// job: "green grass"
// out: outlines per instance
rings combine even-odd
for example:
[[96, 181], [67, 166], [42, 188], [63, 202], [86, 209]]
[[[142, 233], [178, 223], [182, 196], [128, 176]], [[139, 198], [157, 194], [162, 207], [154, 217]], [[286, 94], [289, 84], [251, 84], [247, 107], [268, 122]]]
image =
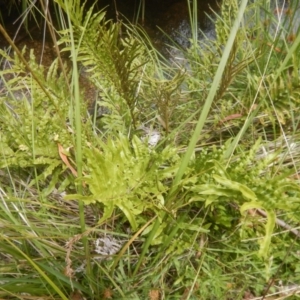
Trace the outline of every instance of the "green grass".
[[[131, 24], [124, 25], [107, 20], [103, 11], [95, 13], [92, 8], [85, 11], [76, 1], [58, 0], [58, 8], [67, 14], [61, 14], [61, 23], [66, 25], [58, 31], [61, 53], [66, 52], [71, 63], [63, 65], [56, 59], [47, 71], [36, 63], [33, 51], [27, 61], [23, 58], [26, 48], [10, 57], [2, 50], [1, 55], [12, 63], [11, 69], [1, 71], [2, 91], [0, 97], [0, 181], [0, 299], [76, 299], [80, 294], [87, 299], [232, 299], [283, 297], [282, 289], [293, 287], [288, 296], [296, 299], [299, 292], [299, 206], [300, 192], [298, 175], [300, 138], [297, 131], [299, 123], [299, 51], [300, 35], [296, 31], [291, 42], [292, 24], [276, 23], [273, 8], [263, 1], [223, 2], [221, 16], [216, 16], [216, 40], [199, 40], [194, 30], [190, 48], [184, 51], [185, 67], [173, 65], [156, 51], [143, 31]], [[82, 69], [98, 92], [97, 104], [105, 114], [99, 118], [88, 117], [89, 108], [80, 81]], [[161, 138], [157, 145], [149, 147], [146, 131], [160, 133]], [[189, 7], [192, 27], [197, 23], [194, 4]], [[293, 3], [289, 13], [295, 13], [298, 3]], [[277, 30], [269, 30], [268, 26], [277, 26]]]

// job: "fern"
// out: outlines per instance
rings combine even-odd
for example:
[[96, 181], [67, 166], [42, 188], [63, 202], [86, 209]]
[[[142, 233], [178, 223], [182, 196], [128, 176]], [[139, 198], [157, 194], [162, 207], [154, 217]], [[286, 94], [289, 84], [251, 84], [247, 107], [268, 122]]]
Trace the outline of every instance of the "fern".
[[[136, 128], [138, 123], [139, 113], [136, 107], [139, 83], [143, 74], [144, 66], [147, 62], [146, 50], [142, 42], [130, 34], [121, 35], [122, 24], [105, 20], [105, 13], [101, 11], [93, 15], [91, 8], [79, 25], [80, 21], [74, 22], [75, 40], [79, 51], [77, 59], [82, 65], [85, 71], [89, 76], [91, 80], [100, 92], [101, 100], [99, 104], [107, 108], [112, 114], [121, 116], [126, 128], [132, 126]], [[59, 43], [70, 44], [69, 30], [61, 31], [62, 37]], [[64, 50], [70, 50], [67, 46]], [[105, 123], [109, 123], [108, 119]]]
[[[57, 143], [60, 143], [65, 148], [72, 147], [74, 143], [70, 128], [67, 123], [70, 118], [69, 112], [71, 107], [69, 88], [65, 78], [59, 70], [57, 61], [54, 61], [46, 73], [44, 66], [37, 65], [33, 50], [30, 50], [30, 58], [28, 62], [31, 69], [39, 79], [39, 83], [27, 72], [22, 62], [17, 56], [11, 57], [1, 50], [1, 54], [10, 62], [11, 68], [1, 71], [1, 76], [5, 83], [4, 92], [0, 99], [0, 124], [1, 128], [0, 139], [0, 143], [3, 150], [0, 157], [0, 168], [7, 168], [29, 170], [33, 168], [37, 170], [35, 182], [58, 178], [51, 176], [55, 173], [62, 174], [66, 167], [64, 167], [58, 153]], [[40, 86], [41, 83], [46, 88], [48, 94], [45, 94], [45, 90]], [[89, 135], [85, 134], [86, 143]], [[26, 51], [25, 47], [22, 52], [24, 55]], [[85, 105], [81, 108], [85, 111]], [[62, 176], [59, 180], [64, 180]]]
[[86, 204], [100, 202], [104, 207], [104, 214], [99, 222], [103, 222], [111, 217], [114, 210], [118, 208], [122, 211], [130, 223], [133, 230], [136, 230], [140, 222], [138, 216], [147, 211], [151, 211], [159, 216], [163, 213], [165, 198], [168, 189], [167, 180], [172, 179], [178, 167], [179, 162], [179, 158], [174, 148], [166, 147], [161, 153], [157, 153], [153, 150], [149, 150], [148, 145], [144, 143], [135, 136], [130, 143], [127, 137], [120, 134], [116, 139], [109, 138], [106, 144], [101, 143], [101, 149], [92, 148], [83, 150], [86, 158], [86, 175], [81, 180], [89, 185], [89, 190], [91, 194], [87, 196], [77, 195], [68, 195], [65, 199], [80, 199]]
[[256, 155], [260, 145], [260, 141], [258, 141], [248, 153], [244, 152], [237, 156], [238, 158], [235, 162], [231, 162], [229, 166], [225, 169], [226, 162], [222, 157], [223, 149], [216, 149], [210, 153], [202, 153], [199, 158], [195, 160], [197, 175], [193, 180], [189, 179], [185, 187], [188, 191], [193, 192], [187, 198], [190, 203], [196, 201], [204, 202], [206, 206], [222, 207], [226, 210], [226, 204], [234, 202], [239, 207], [242, 214], [246, 211], [253, 208], [260, 208], [265, 210], [268, 217], [268, 221], [265, 226], [265, 236], [260, 246], [259, 254], [265, 258], [268, 254], [272, 234], [274, 229], [276, 212], [278, 210], [288, 213], [290, 217], [295, 218], [299, 220], [298, 212], [300, 208], [299, 195], [300, 197], [300, 187], [284, 175], [273, 175], [268, 166], [274, 163], [279, 154], [273, 153], [258, 161], [257, 162]]

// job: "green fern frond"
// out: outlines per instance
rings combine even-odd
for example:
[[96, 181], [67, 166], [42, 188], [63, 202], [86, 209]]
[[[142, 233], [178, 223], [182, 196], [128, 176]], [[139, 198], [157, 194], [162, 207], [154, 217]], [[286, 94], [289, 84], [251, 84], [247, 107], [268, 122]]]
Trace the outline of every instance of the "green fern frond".
[[132, 226], [133, 230], [137, 229], [138, 220], [137, 216], [148, 210], [156, 213], [159, 215], [163, 212], [164, 204], [164, 200], [168, 187], [165, 185], [167, 180], [173, 177], [179, 164], [179, 158], [174, 149], [167, 147], [161, 154], [157, 153], [153, 150], [149, 150], [148, 145], [134, 136], [131, 144], [128, 138], [120, 134], [118, 138], [112, 139], [108, 139], [106, 143], [101, 145], [101, 149], [85, 149], [84, 154], [87, 161], [86, 175], [82, 180], [88, 184], [91, 195], [87, 196], [75, 195], [68, 195], [65, 199], [81, 199], [86, 205], [97, 202], [103, 204], [104, 208], [104, 214], [100, 221], [103, 222], [112, 216], [114, 209], [119, 208], [124, 214]]
[[227, 164], [222, 154], [224, 149], [215, 149], [211, 152], [207, 152], [203, 151], [195, 160], [197, 173], [195, 174], [196, 178], [193, 177], [186, 182], [185, 189], [190, 192], [191, 198], [186, 197], [189, 202], [204, 202], [206, 206], [219, 207], [223, 207], [226, 211], [226, 206], [229, 202], [234, 203], [239, 207], [242, 214], [249, 209], [259, 208], [265, 210], [268, 216], [268, 221], [265, 227], [265, 236], [260, 246], [259, 254], [264, 257], [267, 256], [275, 223], [274, 218], [276, 211], [282, 211], [288, 214], [290, 218], [299, 220], [298, 212], [300, 208], [300, 187], [288, 178], [288, 174], [273, 174], [270, 165], [276, 165], [278, 158], [279, 152], [267, 154], [258, 160], [257, 156], [261, 146], [261, 142], [257, 141], [250, 151], [239, 153], [236, 160], [232, 161], [228, 167], [222, 167]]
[[[113, 112], [119, 114], [123, 118], [127, 128], [132, 125], [136, 128], [138, 116], [136, 109], [138, 86], [141, 80], [144, 70], [144, 66], [147, 62], [146, 50], [143, 43], [130, 34], [121, 37], [121, 28], [122, 24], [105, 20], [105, 13], [102, 11], [92, 15], [90, 10], [82, 22], [81, 26], [74, 26], [75, 34], [75, 42], [78, 48], [78, 55], [77, 59], [82, 65], [87, 75], [100, 92], [102, 96], [100, 100], [104, 106], [113, 106], [117, 109]], [[70, 44], [70, 37], [67, 30], [61, 31], [62, 37], [59, 43]], [[102, 92], [109, 89], [107, 94]], [[69, 50], [68, 45], [64, 50]]]
[[[59, 143], [65, 148], [72, 147], [74, 143], [72, 135], [68, 123], [71, 104], [71, 98], [68, 84], [65, 77], [59, 69], [57, 60], [54, 61], [47, 71], [37, 63], [33, 50], [30, 50], [28, 63], [32, 71], [39, 79], [39, 83], [36, 82], [32, 74], [28, 73], [22, 61], [16, 56], [11, 57], [5, 56], [9, 61], [11, 67], [1, 71], [1, 76], [5, 83], [2, 91], [4, 91], [0, 98], [0, 108], [1, 114], [0, 118], [1, 134], [0, 144], [3, 149], [0, 158], [0, 166], [9, 168], [12, 171], [22, 167], [24, 171], [32, 168], [37, 170], [36, 177], [33, 182], [38, 183], [40, 181], [44, 183], [52, 177], [53, 173], [58, 172], [61, 176], [63, 182], [63, 172], [65, 168], [59, 156], [57, 143]], [[41, 83], [47, 90], [48, 94], [46, 95], [45, 90], [41, 87]], [[27, 52], [25, 47], [22, 51], [23, 55]], [[85, 135], [85, 142], [87, 142], [89, 135]], [[65, 65], [65, 73], [69, 73]], [[82, 109], [85, 110], [84, 104]], [[55, 188], [54, 184], [51, 188]]]

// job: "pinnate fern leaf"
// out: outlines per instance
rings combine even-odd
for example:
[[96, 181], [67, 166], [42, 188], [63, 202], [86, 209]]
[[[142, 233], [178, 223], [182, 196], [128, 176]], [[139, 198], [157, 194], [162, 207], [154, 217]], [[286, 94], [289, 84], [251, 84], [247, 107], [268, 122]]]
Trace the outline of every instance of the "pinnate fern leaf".
[[137, 216], [147, 210], [154, 211], [159, 215], [162, 211], [165, 196], [167, 189], [166, 180], [173, 177], [178, 167], [179, 159], [174, 149], [168, 147], [158, 154], [153, 150], [149, 150], [148, 145], [134, 136], [131, 142], [126, 136], [120, 134], [118, 138], [109, 138], [107, 142], [102, 144], [100, 149], [85, 149], [84, 153], [86, 158], [87, 174], [82, 180], [88, 185], [90, 193], [88, 196], [76, 195], [68, 195], [65, 199], [81, 199], [85, 204], [96, 203], [102, 203], [104, 207], [104, 212], [100, 222], [104, 221], [111, 216], [115, 208], [119, 208], [124, 214], [130, 223], [133, 230], [136, 230], [138, 225]]

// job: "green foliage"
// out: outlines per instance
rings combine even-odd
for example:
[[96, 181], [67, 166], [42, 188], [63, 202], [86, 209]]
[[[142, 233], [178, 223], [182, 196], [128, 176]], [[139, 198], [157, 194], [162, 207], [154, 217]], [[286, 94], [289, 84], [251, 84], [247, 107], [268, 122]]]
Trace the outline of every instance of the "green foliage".
[[[263, 101], [263, 108], [267, 111], [275, 110], [277, 114], [276, 117], [280, 123], [285, 124], [291, 116], [291, 111], [295, 110], [295, 108], [299, 106], [300, 100], [300, 94], [299, 75], [292, 71], [292, 74], [281, 74], [283, 75], [274, 81], [275, 73], [262, 77], [258, 77], [254, 75], [251, 84], [252, 93], [255, 91], [259, 91], [259, 96]], [[273, 116], [269, 114], [269, 116]]]
[[[78, 48], [78, 52], [77, 61], [80, 62], [91, 80], [100, 91], [100, 98], [99, 105], [106, 108], [110, 113], [105, 119], [106, 127], [117, 130], [124, 130], [123, 123], [127, 128], [131, 126], [137, 127], [140, 112], [137, 107], [139, 89], [139, 85], [145, 71], [147, 61], [146, 50], [142, 43], [134, 35], [126, 33], [122, 36], [121, 31], [122, 24], [104, 20], [105, 13], [101, 11], [92, 15], [92, 7], [87, 13], [83, 20], [82, 13], [77, 18], [73, 20], [74, 40]], [[69, 45], [70, 41], [69, 29], [62, 31], [63, 37], [60, 42]], [[69, 46], [64, 49], [69, 51]]]
[[150, 210], [159, 217], [164, 208], [167, 189], [167, 182], [172, 179], [178, 167], [179, 157], [176, 153], [176, 149], [167, 146], [162, 152], [158, 153], [154, 150], [150, 150], [147, 144], [134, 136], [130, 143], [127, 137], [119, 134], [119, 137], [107, 139], [106, 143], [101, 143], [101, 149], [84, 149], [84, 155], [86, 158], [86, 171], [87, 175], [82, 178], [82, 181], [88, 184], [91, 195], [87, 196], [75, 195], [68, 195], [66, 199], [78, 199], [82, 200], [87, 204], [98, 202], [104, 204], [104, 211], [103, 216], [99, 222], [103, 222], [110, 218], [115, 208], [119, 208], [123, 212], [130, 223], [133, 230], [137, 230], [138, 226], [141, 221], [138, 216]]
[[[246, 210], [259, 208], [265, 210], [268, 216], [268, 221], [265, 226], [265, 237], [261, 245], [259, 253], [263, 257], [267, 258], [271, 237], [273, 233], [275, 224], [275, 211], [280, 210], [285, 211], [290, 217], [298, 219], [299, 203], [300, 190], [299, 186], [282, 174], [278, 175], [274, 174], [269, 166], [274, 165], [278, 155], [274, 153], [266, 156], [262, 159], [257, 161], [256, 154], [260, 145], [259, 140], [249, 152], [244, 151], [238, 155], [238, 159], [231, 162], [226, 168], [227, 162], [222, 154], [226, 152], [226, 149], [216, 149], [211, 153], [205, 153], [200, 154], [199, 160], [195, 159], [196, 168], [198, 174], [196, 181], [193, 176], [184, 187], [193, 193], [186, 198], [189, 203], [197, 201], [204, 202], [206, 206], [211, 205], [220, 210], [223, 206], [225, 210], [229, 202], [234, 203], [239, 207], [242, 214], [245, 214]], [[228, 224], [228, 215], [223, 221], [224, 225]], [[217, 222], [222, 225], [222, 219]]]
[[225, 45], [227, 41], [231, 31], [238, 12], [238, 1], [234, 0], [229, 0], [231, 1], [226, 1], [222, 2], [221, 10], [222, 18], [218, 18], [215, 25], [216, 29], [217, 41], [221, 44]]
[[[278, 216], [291, 225], [298, 223], [300, 189], [294, 175], [299, 168], [299, 135], [293, 135], [289, 122], [294, 130], [298, 127], [299, 77], [299, 48], [291, 46], [266, 28], [259, 27], [249, 16], [260, 16], [260, 0], [250, 5], [241, 25], [232, 29], [236, 18], [241, 18], [242, 7], [237, 0], [222, 1], [222, 16], [216, 20], [216, 40], [196, 42], [186, 52], [186, 69], [163, 65], [134, 29], [106, 20], [104, 11], [93, 13], [93, 7], [87, 10], [76, 0], [57, 0], [58, 5], [66, 13], [68, 26], [59, 32], [64, 51], [71, 54], [74, 69], [70, 73], [67, 64], [62, 71], [55, 60], [48, 71], [35, 62], [34, 52], [30, 51], [29, 70], [18, 56], [9, 57], [3, 50], [1, 54], [13, 67], [0, 71], [4, 89], [0, 101], [0, 178], [3, 188], [0, 192], [0, 227], [6, 229], [0, 233], [0, 255], [4, 262], [0, 267], [0, 281], [5, 284], [0, 297], [23, 292], [42, 297], [74, 298], [74, 287], [88, 299], [117, 298], [147, 299], [153, 291], [159, 291], [162, 299], [244, 299], [247, 292], [260, 296], [272, 275], [285, 281], [299, 280], [297, 241], [276, 226]], [[77, 79], [77, 65], [98, 90], [98, 106], [104, 108], [97, 128], [87, 116], [87, 101], [84, 94], [72, 93], [80, 88]], [[155, 149], [148, 146], [147, 138], [137, 136], [145, 124], [162, 131], [166, 137]], [[58, 151], [58, 143], [72, 166], [74, 155], [83, 175], [76, 179], [67, 173]], [[103, 236], [101, 247], [100, 253], [96, 251], [95, 240]], [[252, 212], [256, 209], [264, 211], [267, 217], [263, 218]], [[280, 143], [271, 139], [284, 133]], [[267, 37], [265, 45], [260, 45], [261, 37]], [[287, 260], [284, 256], [286, 251], [292, 251]], [[265, 114], [255, 119], [257, 112]], [[111, 252], [111, 247], [116, 247], [118, 252]], [[125, 227], [128, 220], [131, 230]], [[103, 247], [109, 248], [106, 256]]]
[[[187, 102], [181, 91], [181, 87], [186, 75], [183, 71], [172, 70], [168, 67], [166, 70], [158, 68], [159, 63], [154, 56], [154, 51], [149, 51], [148, 46], [141, 39], [138, 32], [129, 26], [125, 28], [122, 23], [114, 23], [105, 19], [105, 14], [102, 10], [94, 15], [91, 7], [84, 17], [81, 12], [74, 12], [76, 19], [71, 18], [73, 23], [74, 39], [78, 53], [76, 59], [81, 64], [82, 68], [89, 78], [97, 88], [99, 92], [97, 103], [101, 111], [101, 119], [99, 127], [106, 132], [112, 131], [131, 135], [151, 119], [153, 126], [158, 127], [155, 123], [155, 116], [160, 120], [160, 124], [169, 134], [184, 117], [181, 112], [186, 110]], [[66, 29], [60, 32], [62, 36], [60, 43], [68, 46], [63, 49], [67, 52], [71, 46], [71, 29]]]
[[[69, 107], [68, 106], [66, 86], [62, 77], [56, 79], [54, 75], [57, 71], [57, 62], [55, 61], [49, 70], [46, 79], [44, 75], [44, 68], [36, 64], [34, 55], [32, 51], [29, 63], [34, 72], [42, 81], [43, 86], [48, 84], [48, 89], [52, 91], [51, 99], [48, 99], [44, 92], [29, 74], [23, 77], [22, 74], [26, 74], [25, 66], [16, 58], [10, 59], [2, 50], [1, 54], [12, 62], [13, 68], [2, 73], [18, 75], [8, 80], [6, 84], [10, 87], [6, 96], [1, 97], [1, 141], [3, 149], [6, 149], [1, 157], [1, 167], [19, 166], [23, 168], [32, 167], [36, 165], [50, 165], [53, 170], [59, 163], [59, 159], [57, 149], [57, 141], [66, 146], [71, 144], [72, 138], [65, 125], [66, 120]], [[49, 169], [48, 175], [52, 173]]]
[[[245, 13], [244, 19], [237, 32], [224, 72], [220, 86], [214, 100], [215, 122], [217, 131], [220, 121], [231, 115], [241, 115], [236, 120], [231, 122], [234, 126], [230, 127], [231, 131], [229, 135], [235, 134], [235, 128], [241, 127], [244, 121], [243, 115], [250, 114], [259, 103], [262, 116], [260, 120], [266, 127], [271, 123], [274, 128], [286, 123], [298, 108], [299, 104], [299, 43], [292, 44], [294, 33], [297, 27], [292, 22], [297, 16], [297, 4], [293, 3], [288, 11], [283, 13], [281, 21], [274, 16], [275, 8], [271, 5], [265, 7], [265, 1], [255, 1], [255, 3], [249, 3]], [[189, 88], [202, 102], [208, 93], [212, 77], [218, 65], [239, 7], [238, 0], [222, 1], [221, 17], [217, 17], [216, 23], [216, 40], [201, 42], [201, 50], [196, 51], [192, 47], [186, 54], [191, 66], [192, 74], [187, 81]], [[278, 73], [279, 67], [283, 60], [287, 63]], [[265, 22], [269, 26], [262, 26]]]
[[[0, 164], [1, 168], [7, 168], [19, 172], [30, 173], [32, 167], [36, 172], [32, 183], [48, 183], [47, 194], [53, 190], [58, 180], [62, 182], [62, 187], [66, 188], [71, 182], [59, 154], [58, 147], [59, 143], [65, 150], [74, 147], [74, 135], [72, 131], [72, 121], [73, 115], [72, 98], [69, 88], [69, 78], [65, 78], [65, 74], [69, 72], [67, 66], [63, 66], [64, 72], [58, 67], [58, 60], [55, 60], [47, 70], [41, 65], [37, 64], [33, 50], [30, 50], [30, 57], [28, 63], [31, 72], [28, 71], [22, 61], [15, 53], [13, 57], [8, 56], [2, 49], [0, 54], [6, 59], [2, 62], [12, 66], [0, 72], [3, 84], [3, 92], [0, 99], [0, 109], [1, 113], [0, 120], [1, 131], [0, 136], [1, 151]], [[83, 138], [84, 143], [92, 142], [91, 123], [85, 122]], [[82, 111], [86, 111], [86, 104], [82, 103]], [[26, 55], [26, 47], [22, 51], [22, 55]], [[35, 78], [39, 79], [38, 83]]]

